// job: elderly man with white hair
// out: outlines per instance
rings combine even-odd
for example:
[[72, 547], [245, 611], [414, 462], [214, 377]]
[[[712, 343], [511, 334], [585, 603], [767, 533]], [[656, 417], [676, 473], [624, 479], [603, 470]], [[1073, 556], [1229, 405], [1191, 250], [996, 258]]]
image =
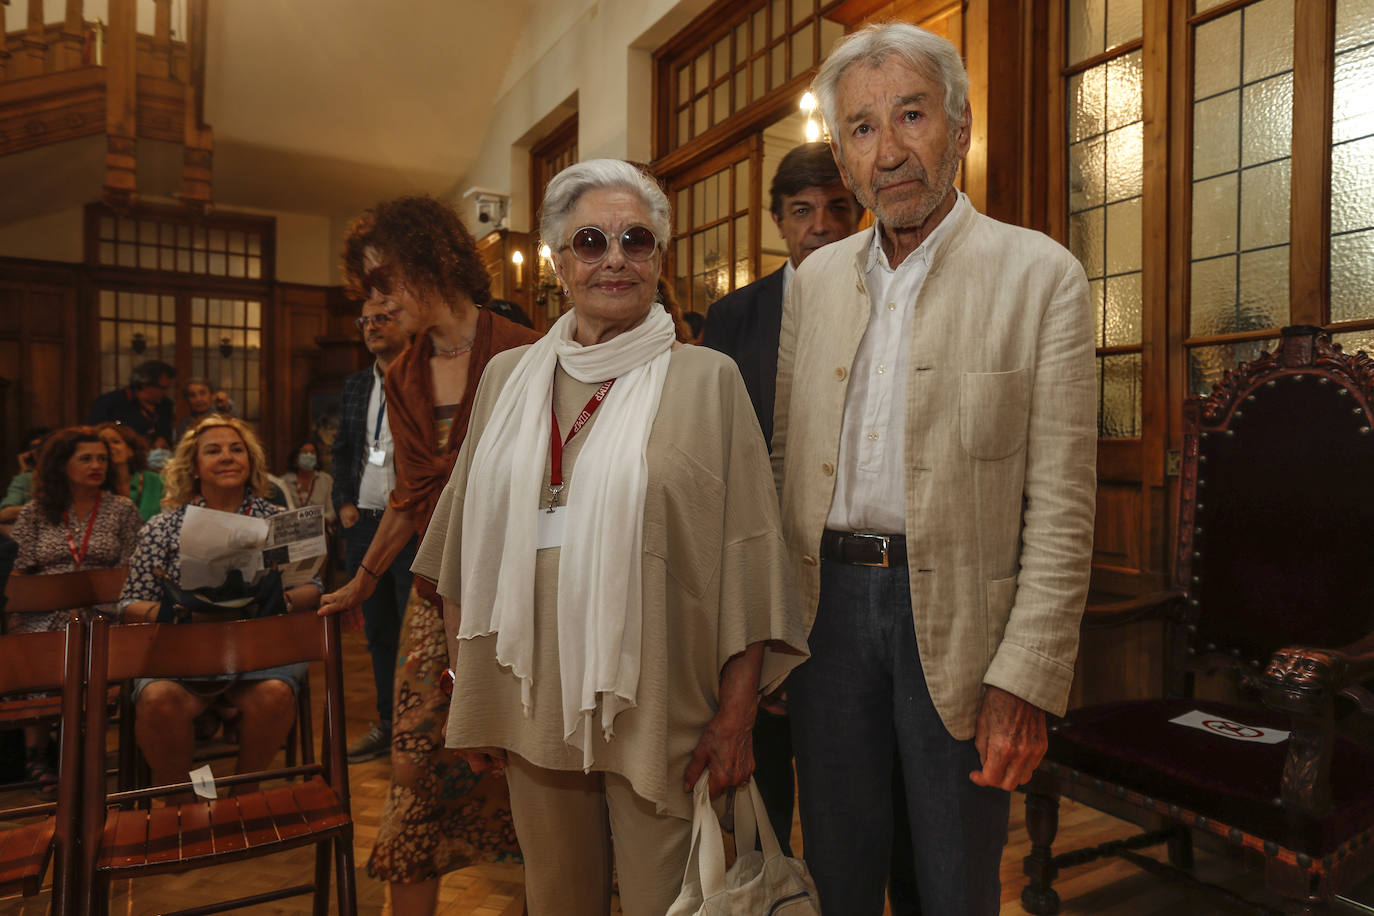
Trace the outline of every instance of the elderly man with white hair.
[[866, 27], [838, 43], [814, 82], [844, 182], [877, 218], [874, 227], [817, 251], [798, 268], [785, 304], [781, 332], [772, 459], [781, 497], [784, 533], [799, 583], [812, 656], [788, 680], [805, 851], [826, 912], [880, 914], [891, 838], [893, 754], [904, 772], [921, 912], [987, 914], [999, 911], [999, 862], [1006, 837], [1010, 790], [1029, 779], [1046, 749], [1045, 712], [1063, 713], [1071, 683], [1090, 566], [1095, 498], [1095, 369], [1092, 315], [1084, 271], [1070, 253], [1047, 237], [981, 216], [953, 182], [971, 141], [967, 73], [951, 43], [911, 25]]

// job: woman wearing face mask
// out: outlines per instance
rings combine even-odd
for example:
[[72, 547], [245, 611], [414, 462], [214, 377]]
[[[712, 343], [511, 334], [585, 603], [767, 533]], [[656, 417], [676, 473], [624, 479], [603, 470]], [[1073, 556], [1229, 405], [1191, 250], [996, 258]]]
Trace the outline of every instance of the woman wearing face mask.
[[167, 464], [173, 456], [168, 440], [159, 435], [153, 442], [148, 455], [147, 463], [150, 470], [160, 475]]
[[291, 467], [281, 478], [294, 502], [296, 508], [312, 505], [320, 506], [324, 509], [326, 525], [333, 527], [335, 520], [335, 511], [330, 497], [333, 487], [333, 479], [328, 473], [318, 470], [319, 450], [313, 441], [306, 441], [299, 445], [293, 453], [289, 463]]
[[149, 452], [146, 440], [126, 425], [111, 422], [100, 424], [95, 430], [108, 447], [110, 456], [109, 473], [115, 492], [132, 500], [137, 507], [142, 520], [146, 521], [162, 510], [160, 505], [163, 494], [163, 483], [160, 475], [147, 469]]

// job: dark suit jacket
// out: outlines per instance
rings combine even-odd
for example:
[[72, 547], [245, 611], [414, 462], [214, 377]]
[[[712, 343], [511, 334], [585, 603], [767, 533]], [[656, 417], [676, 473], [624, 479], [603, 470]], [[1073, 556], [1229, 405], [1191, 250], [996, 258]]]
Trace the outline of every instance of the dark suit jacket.
[[172, 420], [173, 408], [171, 400], [165, 397], [156, 406], [154, 417], [150, 418], [145, 414], [132, 389], [126, 387], [114, 390], [101, 395], [93, 402], [88, 422], [91, 426], [106, 422], [118, 422], [129, 427], [147, 440], [150, 447], [155, 436], [163, 436], [174, 445]]
[[730, 356], [737, 363], [767, 443], [772, 440], [775, 386], [782, 311], [784, 267], [722, 298], [710, 306], [702, 344]]
[[367, 411], [374, 375], [375, 364], [346, 376], [341, 394], [339, 427], [332, 446], [333, 476], [334, 484], [331, 497], [336, 510], [343, 505], [356, 505], [371, 432], [366, 429]]

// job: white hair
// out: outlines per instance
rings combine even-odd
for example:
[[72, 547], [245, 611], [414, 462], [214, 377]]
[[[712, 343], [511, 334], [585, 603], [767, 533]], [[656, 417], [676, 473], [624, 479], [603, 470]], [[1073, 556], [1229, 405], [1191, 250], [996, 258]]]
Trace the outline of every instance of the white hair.
[[596, 159], [574, 164], [561, 171], [548, 183], [540, 210], [539, 230], [542, 242], [557, 252], [567, 241], [567, 218], [582, 196], [589, 191], [612, 188], [625, 190], [635, 194], [642, 200], [650, 214], [651, 227], [660, 250], [666, 248], [671, 232], [671, 210], [668, 198], [656, 180], [645, 171], [625, 161], [614, 159]]
[[869, 25], [839, 40], [823, 63], [812, 85], [831, 137], [838, 140], [840, 133], [836, 108], [837, 86], [844, 72], [853, 64], [862, 62], [876, 68], [894, 54], [917, 72], [933, 80], [942, 87], [944, 94], [942, 105], [951, 127], [962, 122], [967, 101], [969, 78], [959, 53], [953, 44], [941, 36], [907, 23], [885, 23]]

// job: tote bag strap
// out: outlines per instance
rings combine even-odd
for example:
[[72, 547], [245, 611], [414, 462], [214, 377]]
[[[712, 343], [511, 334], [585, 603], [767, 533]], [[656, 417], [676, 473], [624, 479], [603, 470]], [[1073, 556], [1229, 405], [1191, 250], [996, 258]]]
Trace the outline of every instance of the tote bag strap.
[[703, 771], [694, 788], [694, 806], [692, 844], [688, 859], [686, 880], [690, 881], [694, 868], [704, 900], [723, 892], [725, 887], [725, 855], [720, 823], [712, 807], [709, 795], [709, 769]]
[[755, 781], [752, 776], [746, 791], [737, 791], [735, 799], [735, 838], [737, 851], [753, 850], [757, 838], [760, 843], [765, 861], [782, 855], [781, 847], [769, 820], [765, 806]]

